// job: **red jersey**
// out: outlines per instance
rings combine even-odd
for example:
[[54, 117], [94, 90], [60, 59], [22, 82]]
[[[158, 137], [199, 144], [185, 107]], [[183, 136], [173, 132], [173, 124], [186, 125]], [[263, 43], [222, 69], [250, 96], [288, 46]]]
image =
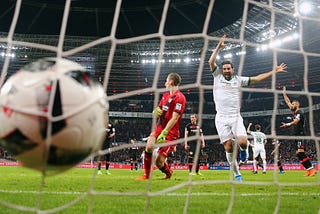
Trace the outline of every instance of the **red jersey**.
[[156, 135], [157, 138], [158, 136], [166, 126], [168, 122], [172, 117], [173, 112], [176, 112], [180, 114], [179, 119], [169, 132], [167, 135], [166, 139], [169, 141], [175, 140], [179, 138], [180, 138], [180, 126], [182, 119], [182, 118], [186, 104], [186, 99], [184, 95], [178, 90], [173, 94], [171, 96], [169, 92], [163, 94], [158, 106], [163, 110], [162, 116], [158, 118], [157, 123], [155, 136]]

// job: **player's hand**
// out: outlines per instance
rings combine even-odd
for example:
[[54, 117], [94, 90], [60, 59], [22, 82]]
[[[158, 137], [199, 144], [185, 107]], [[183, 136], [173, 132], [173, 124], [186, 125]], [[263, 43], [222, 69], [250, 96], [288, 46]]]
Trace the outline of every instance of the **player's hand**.
[[158, 118], [161, 117], [161, 116], [163, 112], [163, 110], [159, 107], [158, 107], [154, 109], [152, 113], [154, 117]]
[[159, 144], [164, 143], [166, 139], [166, 137], [168, 133], [168, 131], [167, 130], [163, 130], [159, 136], [157, 138], [156, 143]]
[[224, 34], [221, 38], [217, 46], [218, 50], [219, 49], [224, 46], [225, 46], [226, 34]]
[[281, 122], [280, 128], [285, 128], [290, 127], [290, 123], [287, 123]]
[[281, 63], [278, 67], [277, 65], [275, 69], [276, 73], [281, 72], [287, 72], [286, 69], [287, 69], [287, 65], [285, 63]]

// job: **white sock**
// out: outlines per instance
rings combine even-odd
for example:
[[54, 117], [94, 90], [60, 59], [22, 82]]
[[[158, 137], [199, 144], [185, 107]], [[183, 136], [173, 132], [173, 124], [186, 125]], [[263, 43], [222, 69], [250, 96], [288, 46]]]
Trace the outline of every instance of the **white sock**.
[[226, 152], [226, 156], [227, 160], [229, 163], [229, 164], [231, 168], [233, 164], [234, 165], [233, 168], [233, 172], [235, 176], [241, 175], [241, 172], [240, 174], [238, 163], [235, 161], [233, 161], [233, 153], [230, 153]]
[[253, 164], [255, 162], [252, 160], [248, 160], [247, 162], [248, 166], [249, 164]]
[[263, 171], [267, 171], [266, 170], [267, 163], [266, 160], [263, 160]]
[[257, 161], [255, 160], [253, 161], [254, 171], [257, 171]]

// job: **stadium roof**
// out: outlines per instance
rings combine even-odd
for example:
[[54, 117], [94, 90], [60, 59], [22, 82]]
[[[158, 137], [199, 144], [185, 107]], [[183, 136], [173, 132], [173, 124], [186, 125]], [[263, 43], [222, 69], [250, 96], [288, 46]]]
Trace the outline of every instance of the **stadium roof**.
[[[220, 53], [227, 55], [232, 52], [234, 55], [243, 53], [243, 40], [246, 45], [246, 55], [243, 67], [247, 75], [252, 75], [272, 68], [274, 57], [274, 48], [276, 48], [278, 61], [289, 64], [290, 74], [280, 76], [276, 83], [280, 88], [282, 84], [290, 84], [300, 91], [308, 80], [314, 91], [320, 91], [320, 81], [318, 73], [320, 67], [318, 57], [320, 46], [320, 39], [318, 35], [320, 12], [320, 0], [303, 0], [311, 2], [313, 10], [305, 16], [294, 3], [303, 1], [287, 0], [264, 0], [248, 1], [247, 10], [245, 0], [216, 0], [209, 24], [207, 34], [217, 38], [226, 33], [231, 40], [227, 42], [227, 47]], [[153, 80], [155, 66], [160, 40], [156, 39], [117, 45], [109, 82], [108, 90], [110, 94], [115, 90], [120, 93], [150, 86]], [[88, 43], [98, 38], [110, 35], [117, 5], [117, 0], [71, 0], [71, 5], [66, 34], [71, 37], [65, 37], [64, 49], [68, 50]], [[65, 0], [22, 0], [21, 7], [14, 36], [16, 40], [57, 46], [63, 14]], [[162, 0], [123, 0], [121, 6], [116, 34], [116, 38], [128, 38], [158, 32], [163, 9], [166, 1]], [[168, 36], [196, 33], [201, 33], [203, 28], [210, 0], [171, 0], [169, 6], [163, 33]], [[167, 56], [163, 56], [169, 63], [163, 64], [160, 69], [168, 71], [176, 70], [182, 72], [184, 84], [188, 84], [195, 81], [200, 63], [199, 58], [203, 49], [203, 38], [178, 39], [167, 41], [165, 49]], [[93, 66], [99, 79], [103, 79], [110, 46], [110, 41], [74, 55], [74, 59], [78, 58], [87, 61], [88, 67]], [[17, 0], [0, 0], [0, 32], [8, 32], [11, 24]], [[21, 58], [11, 62], [10, 67], [16, 69], [22, 64], [44, 56], [52, 56], [49, 50], [19, 49]], [[204, 66], [202, 83], [212, 85], [212, 78], [208, 70], [208, 66]], [[196, 60], [192, 63], [175, 63], [174, 55], [179, 55], [181, 61], [188, 55], [190, 60]], [[166, 73], [162, 72], [158, 85], [162, 86]], [[216, 41], [210, 41], [208, 50], [210, 50], [216, 45]], [[307, 66], [309, 70], [308, 79], [305, 80], [304, 72]], [[259, 52], [255, 49], [264, 50], [266, 46], [270, 48], [266, 52]], [[240, 60], [240, 55], [234, 61], [237, 66]], [[270, 83], [261, 86], [270, 89]], [[304, 56], [308, 52], [307, 64]], [[207, 59], [211, 51], [207, 52]]]
[[[67, 35], [80, 36], [95, 36], [99, 37], [106, 36], [110, 34], [117, 4], [117, 0], [72, 0], [71, 4], [67, 30]], [[164, 0], [123, 0], [121, 6], [116, 36], [118, 38], [123, 38], [139, 36], [158, 32], [159, 25], [164, 7]], [[61, 22], [66, 0], [23, 0], [22, 3], [17, 27], [15, 32], [23, 34], [44, 34], [55, 35], [59, 34]], [[169, 7], [164, 31], [166, 35], [185, 34], [189, 33], [202, 32], [202, 29], [207, 11], [209, 0], [171, 0]], [[213, 18], [208, 30], [209, 32], [213, 32], [236, 21], [242, 14], [242, 10], [244, 3], [242, 0], [216, 0], [212, 16]], [[16, 2], [15, 0], [1, 0], [0, 7], [0, 31], [7, 32], [10, 26]]]

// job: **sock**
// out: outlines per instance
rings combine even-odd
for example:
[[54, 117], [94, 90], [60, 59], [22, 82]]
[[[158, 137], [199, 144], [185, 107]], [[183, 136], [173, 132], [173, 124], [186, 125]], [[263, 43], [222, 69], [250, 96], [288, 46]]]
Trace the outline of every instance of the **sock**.
[[106, 164], [106, 170], [109, 170], [110, 162], [111, 161], [107, 161]]
[[241, 172], [240, 174], [238, 163], [235, 161], [233, 161], [233, 153], [230, 153], [226, 152], [226, 157], [228, 162], [229, 162], [231, 168], [233, 164], [234, 165], [233, 168], [233, 172], [235, 176], [241, 175]]
[[247, 152], [248, 154], [247, 149], [242, 149], [240, 146], [240, 159], [243, 163], [244, 162], [247, 160], [248, 157], [247, 154]]
[[145, 150], [144, 163], [144, 169], [145, 175], [148, 179], [149, 178], [151, 169], [152, 159], [152, 153], [146, 152]]
[[138, 164], [136, 162], [134, 165], [135, 170], [138, 170]]
[[267, 163], [266, 160], [263, 160], [263, 171], [267, 171], [266, 170]]
[[306, 156], [305, 152], [299, 152], [297, 155], [298, 158], [300, 162], [304, 167], [304, 168], [308, 170], [313, 168], [312, 164], [309, 158], [309, 157]]
[[192, 164], [190, 163], [188, 164], [189, 168], [189, 171], [191, 174], [192, 170]]
[[253, 161], [249, 160], [247, 162], [248, 166], [249, 164], [253, 164], [254, 161], [252, 160]]
[[257, 171], [257, 162], [258, 161], [254, 160], [253, 165], [254, 171]]
[[201, 165], [197, 164], [196, 169], [196, 173], [200, 172], [199, 171], [200, 166]]
[[99, 162], [98, 165], [98, 170], [101, 170], [101, 162]]
[[280, 171], [284, 171], [282, 165], [280, 161], [277, 162], [278, 168]]
[[167, 162], [165, 162], [163, 166], [159, 168], [160, 171], [166, 174], [167, 174], [171, 171], [170, 170], [169, 166]]
[[133, 168], [133, 163], [131, 163], [130, 165], [130, 169], [132, 172]]

